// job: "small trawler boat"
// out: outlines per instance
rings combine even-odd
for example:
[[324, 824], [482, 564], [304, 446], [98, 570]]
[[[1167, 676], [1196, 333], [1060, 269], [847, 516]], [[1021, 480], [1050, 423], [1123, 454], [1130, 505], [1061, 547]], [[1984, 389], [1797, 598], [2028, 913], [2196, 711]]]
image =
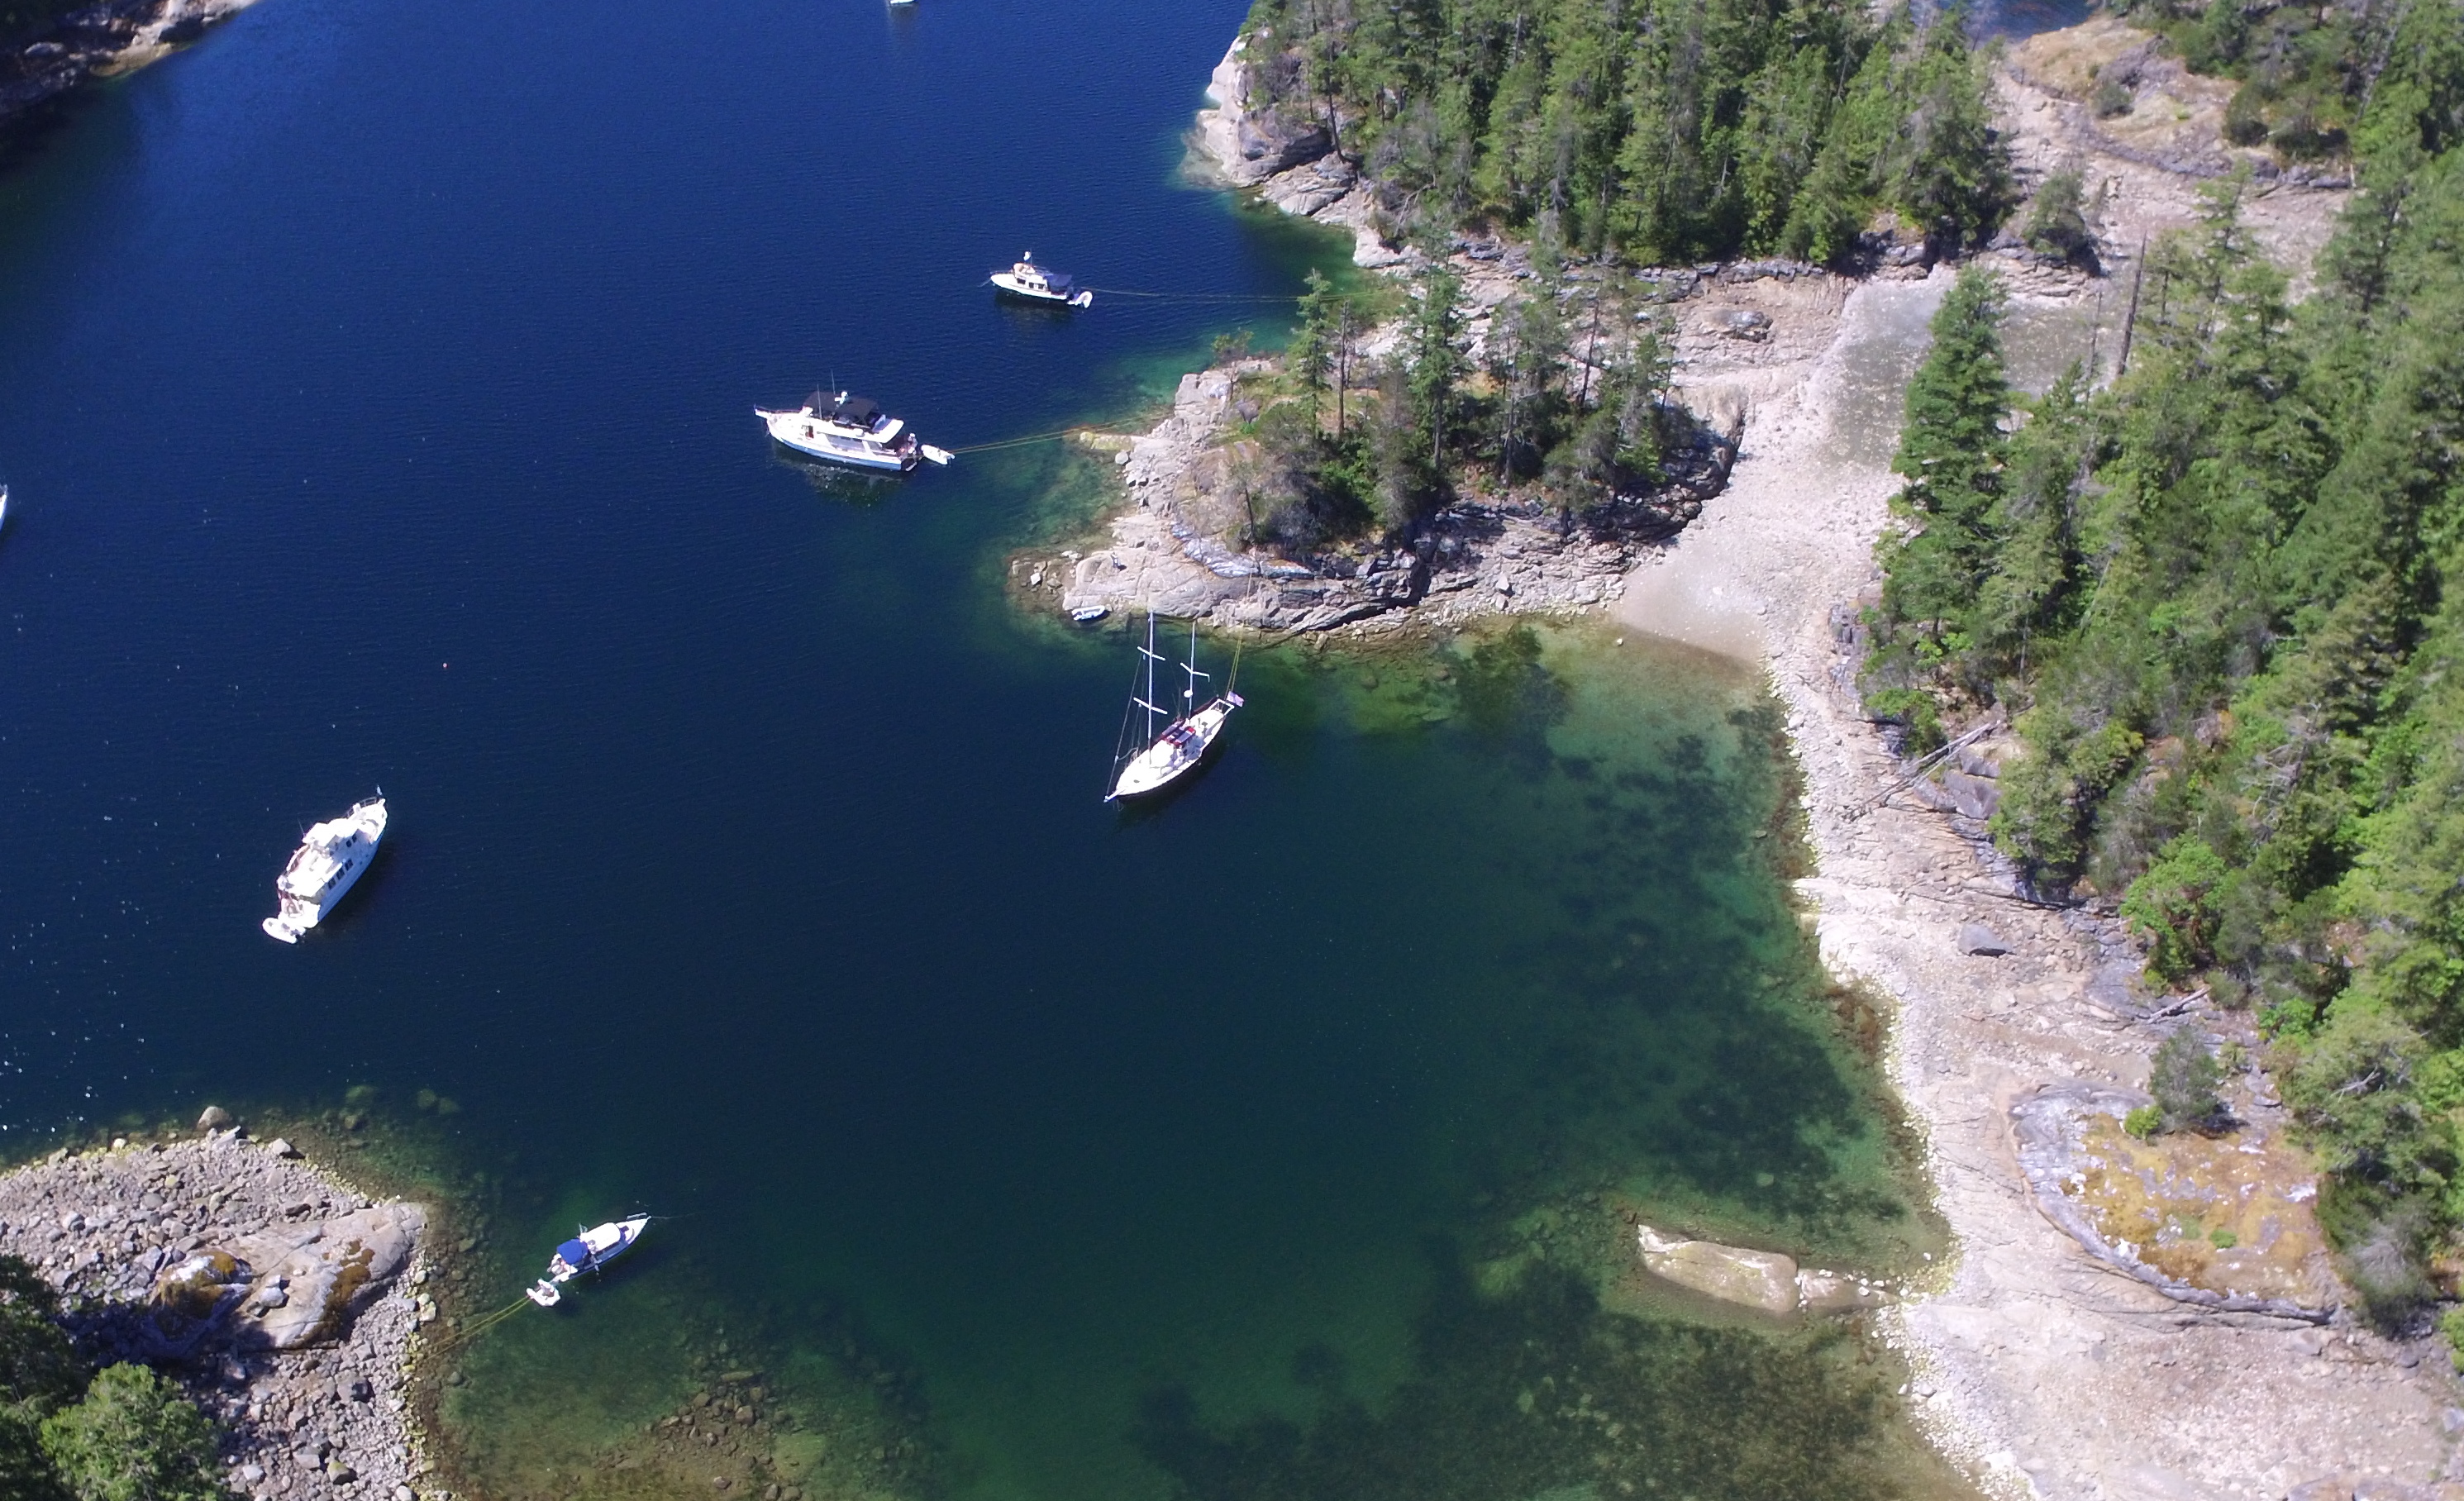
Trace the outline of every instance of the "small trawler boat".
[[531, 1301], [542, 1307], [553, 1307], [561, 1301], [561, 1285], [586, 1271], [596, 1271], [635, 1244], [652, 1218], [647, 1214], [578, 1230], [577, 1237], [559, 1246], [548, 1266], [547, 1275], [524, 1291]]
[[1030, 251], [1007, 271], [994, 273], [989, 279], [1000, 293], [1025, 300], [1083, 309], [1092, 305], [1092, 291], [1075, 288], [1070, 276], [1035, 265]]
[[284, 942], [296, 944], [306, 931], [319, 923], [369, 866], [387, 826], [387, 807], [380, 789], [379, 796], [357, 803], [344, 816], [311, 826], [276, 883], [279, 912], [261, 922], [264, 932]]
[[[1160, 791], [1202, 762], [1234, 710], [1243, 706], [1244, 700], [1230, 688], [1201, 708], [1195, 707], [1198, 681], [1210, 675], [1194, 668], [1197, 624], [1193, 617], [1187, 659], [1180, 665], [1187, 678], [1178, 716], [1155, 704], [1155, 664], [1164, 660], [1155, 650], [1155, 614], [1150, 610], [1145, 646], [1140, 649], [1146, 679], [1143, 696], [1133, 689], [1124, 720], [1122, 745], [1116, 747], [1116, 775], [1106, 803]], [[1128, 754], [1130, 722], [1140, 709], [1146, 715], [1143, 737]], [[1158, 716], [1171, 719], [1159, 735], [1155, 728]]]
[[0, 525], [5, 525], [5, 520], [10, 494], [9, 487], [0, 484]]
[[901, 419], [887, 415], [874, 401], [842, 391], [834, 395], [817, 389], [797, 410], [755, 409], [775, 440], [798, 453], [863, 469], [903, 473], [913, 470], [920, 460], [947, 466], [953, 456], [949, 452], [921, 442]]

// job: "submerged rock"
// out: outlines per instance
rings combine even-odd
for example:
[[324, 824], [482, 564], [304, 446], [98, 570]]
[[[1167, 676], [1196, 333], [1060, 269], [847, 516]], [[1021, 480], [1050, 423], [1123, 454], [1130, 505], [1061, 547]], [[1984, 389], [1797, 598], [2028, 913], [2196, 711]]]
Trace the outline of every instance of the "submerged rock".
[[1647, 1269], [1661, 1277], [1708, 1296], [1775, 1313], [1793, 1313], [1799, 1307], [1798, 1271], [1794, 1259], [1776, 1252], [1757, 1251], [1710, 1242], [1664, 1237], [1648, 1226], [1638, 1226], [1642, 1259]]
[[1642, 1262], [1651, 1273], [1705, 1295], [1777, 1314], [1795, 1313], [1838, 1313], [1880, 1307], [1890, 1301], [1890, 1291], [1882, 1285], [1856, 1275], [1816, 1269], [1802, 1269], [1786, 1254], [1661, 1235], [1648, 1225], [1638, 1225]]

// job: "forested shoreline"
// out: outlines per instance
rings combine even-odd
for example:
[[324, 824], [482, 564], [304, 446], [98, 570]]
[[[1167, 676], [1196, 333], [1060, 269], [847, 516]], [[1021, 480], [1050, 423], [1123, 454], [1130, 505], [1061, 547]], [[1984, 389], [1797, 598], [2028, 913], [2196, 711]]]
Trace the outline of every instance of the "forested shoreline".
[[1823, 262], [1850, 257], [1879, 213], [1895, 213], [1943, 254], [1981, 244], [2009, 204], [2010, 169], [1992, 135], [1983, 59], [1969, 46], [1955, 12], [1921, 26], [1903, 7], [1881, 21], [1853, 0], [1416, 0], [1376, 6], [1346, 0], [1257, 0], [1248, 33], [1265, 41], [1261, 81], [1279, 108], [1315, 122], [1424, 227], [1485, 221], [1528, 233], [1538, 245], [1651, 264], [1768, 254]]
[[[2153, 980], [2255, 1014], [2281, 1091], [2328, 1170], [2321, 1216], [2374, 1317], [2400, 1326], [2431, 1306], [2464, 1240], [2464, 498], [2455, 471], [2464, 365], [2464, 20], [2447, 0], [2323, 9], [2142, 0], [2123, 9], [2196, 72], [2236, 80], [2224, 137], [2293, 160], [2348, 156], [2363, 188], [2300, 301], [2244, 225], [2245, 179], [2211, 184], [2199, 230], [2148, 248], [2121, 377], [2077, 368], [2035, 400], [2015, 393], [2000, 361], [2001, 290], [1981, 264], [1962, 272], [1908, 400], [1902, 532], [1886, 541], [1863, 693], [1918, 753], [1986, 713], [2013, 715], [2026, 755], [2009, 768], [1993, 836], [2040, 896], [2111, 899], [2145, 945]], [[1300, 545], [1415, 524], [1466, 474], [1531, 487], [1568, 515], [1656, 481], [1658, 453], [1688, 422], [1669, 399], [1666, 332], [1619, 268], [1771, 254], [1859, 269], [1889, 239], [1958, 259], [2008, 223], [2041, 254], [2086, 262], [2095, 242], [2079, 176], [2057, 170], [2025, 204], [1990, 119], [1984, 59], [1948, 13], [1927, 24], [1849, 4], [1591, 0], [1257, 0], [1251, 54], [1271, 106], [1322, 131], [1394, 204], [1395, 231], [1435, 251], [1466, 229], [1507, 232], [1531, 246], [1537, 287], [1498, 311], [1482, 363], [1461, 358], [1458, 291], [1438, 255], [1397, 307], [1404, 336], [1339, 419], [1355, 313], [1321, 286], [1309, 299], [1289, 373], [1303, 400], [1266, 408], [1268, 540]], [[1610, 353], [1570, 361], [1571, 327], [1609, 304], [1621, 334]]]
[[2014, 395], [2000, 361], [2001, 295], [1990, 271], [1968, 268], [1936, 319], [1934, 347], [1909, 391], [1900, 532], [1882, 545], [1885, 583], [1862, 679], [1869, 706], [1901, 721], [1911, 752], [1940, 741], [1946, 723], [2011, 713], [2026, 754], [2006, 769], [1993, 837], [2040, 894], [2116, 899], [2160, 983], [2254, 1012], [2282, 1093], [2328, 1171], [2320, 1214], [2373, 1317], [2400, 1328], [2431, 1307], [2464, 1227], [2464, 14], [2444, 0], [2414, 0], [2364, 26], [2303, 29], [2330, 49], [2302, 77], [2337, 77], [2338, 118], [2315, 103], [2307, 125], [2351, 141], [2363, 188], [2299, 303], [2243, 225], [2244, 180], [2211, 185], [2199, 229], [2150, 249], [2124, 373], [2101, 389], [2077, 369], [2035, 401]]
[[[1391, 234], [1424, 251], [1405, 293], [1313, 284], [1281, 382], [1252, 382], [1261, 414], [1237, 432], [1254, 513], [1245, 541], [1313, 555], [1405, 535], [1447, 504], [1476, 496], [1534, 498], [1596, 537], [1657, 535], [1682, 523], [1676, 492], [1725, 467], [1718, 438], [1669, 399], [1673, 327], [1633, 268], [1755, 253], [1854, 266], [1894, 249], [1941, 256], [1982, 246], [2015, 203], [2007, 151], [1991, 128], [1985, 66], [1951, 14], [1921, 25], [1903, 10], [1881, 21], [1844, 0], [1628, 7], [1619, 0], [1485, 0], [1371, 6], [1341, 0], [1259, 0], [1249, 21], [1252, 106], [1316, 132], [1375, 184]], [[1512, 233], [1529, 254], [1528, 276], [1472, 341], [1463, 285], [1445, 254], [1464, 232]], [[1375, 362], [1357, 356], [1360, 341], [1381, 322], [1401, 326], [1393, 349]]]

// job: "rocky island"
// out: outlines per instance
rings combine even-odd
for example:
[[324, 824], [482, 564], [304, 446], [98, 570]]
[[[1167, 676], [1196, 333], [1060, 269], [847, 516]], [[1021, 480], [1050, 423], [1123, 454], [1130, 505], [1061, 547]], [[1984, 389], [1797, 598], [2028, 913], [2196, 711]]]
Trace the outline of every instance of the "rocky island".
[[254, 0], [26, 0], [0, 19], [0, 129], [71, 92], [90, 78], [116, 76], [142, 67], [201, 37], [209, 28], [244, 9]]
[[227, 1484], [235, 1494], [258, 1497], [340, 1494], [409, 1501], [429, 1467], [409, 1389], [419, 1331], [439, 1319], [437, 1304], [426, 1294], [428, 1211], [419, 1204], [371, 1198], [279, 1139], [255, 1142], [220, 1109], [208, 1109], [195, 1139], [139, 1143], [121, 1138], [104, 1150], [58, 1151], [0, 1177], [0, 1252], [21, 1257], [59, 1291], [62, 1320], [80, 1357], [98, 1367], [131, 1361], [165, 1371], [219, 1427]]

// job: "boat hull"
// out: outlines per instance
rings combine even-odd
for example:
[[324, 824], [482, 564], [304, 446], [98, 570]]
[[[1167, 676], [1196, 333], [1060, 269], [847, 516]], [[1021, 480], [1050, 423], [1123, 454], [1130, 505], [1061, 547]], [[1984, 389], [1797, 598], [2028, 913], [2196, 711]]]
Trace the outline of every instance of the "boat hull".
[[1201, 763], [1216, 743], [1232, 711], [1242, 705], [1237, 695], [1225, 695], [1166, 729], [1158, 739], [1131, 761], [1122, 770], [1107, 802], [1150, 796], [1162, 791]]
[[597, 1271], [636, 1245], [650, 1221], [649, 1215], [639, 1215], [581, 1230], [575, 1239], [560, 1247], [539, 1287], [549, 1291], [586, 1270]]
[[1060, 294], [1045, 288], [1030, 286], [1007, 273], [995, 273], [990, 279], [1000, 296], [1016, 300], [1055, 307], [1085, 308], [1091, 306], [1093, 293], [1086, 290], [1078, 290], [1068, 294]]
[[774, 441], [799, 453], [856, 469], [885, 473], [907, 473], [923, 458], [921, 443], [911, 443], [893, 450], [833, 437], [804, 413], [758, 411]]

